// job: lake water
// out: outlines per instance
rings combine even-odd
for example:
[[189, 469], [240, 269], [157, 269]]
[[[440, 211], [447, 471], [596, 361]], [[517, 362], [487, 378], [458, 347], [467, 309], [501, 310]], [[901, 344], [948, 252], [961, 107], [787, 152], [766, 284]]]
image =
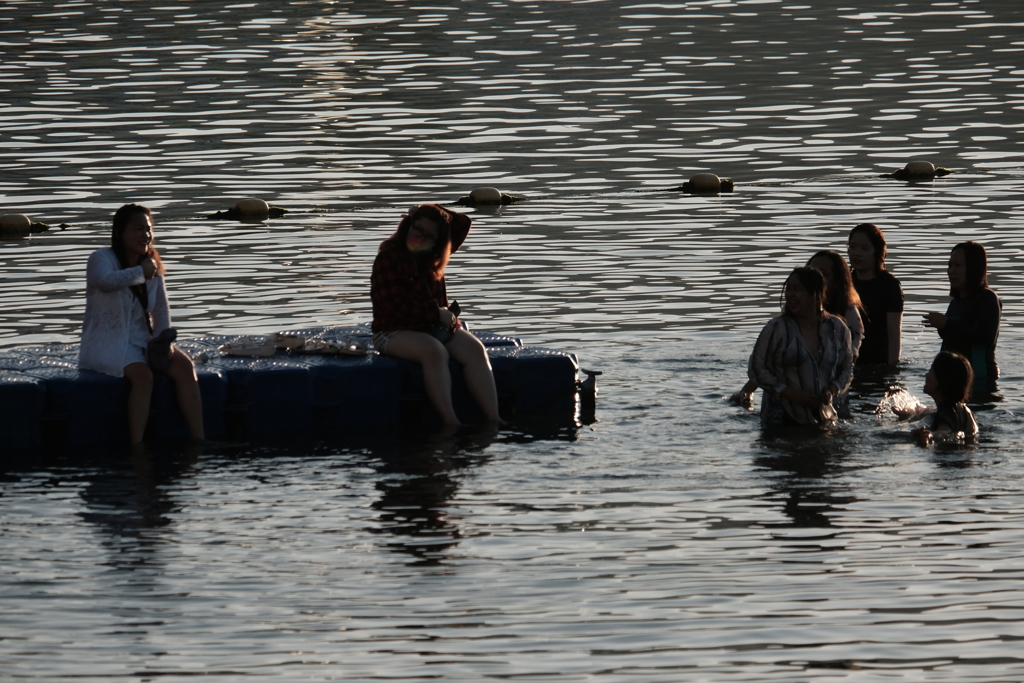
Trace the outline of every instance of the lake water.
[[[78, 340], [87, 254], [108, 242], [110, 214], [128, 200], [154, 207], [176, 325], [185, 335], [244, 333], [370, 320], [368, 278], [375, 250], [411, 203], [453, 201], [478, 186], [492, 185], [525, 201], [473, 214], [474, 231], [449, 268], [449, 287], [474, 325], [579, 354], [583, 366], [603, 371], [594, 424], [524, 423], [493, 433], [364, 435], [348, 440], [214, 445], [201, 450], [159, 443], [147, 457], [110, 453], [35, 454], [5, 461], [0, 474], [0, 675], [7, 680], [215, 680], [1007, 681], [1024, 679], [1024, 464], [1022, 329], [1024, 193], [1024, 5], [1012, 2], [555, 2], [128, 2], [7, 0], [0, 11], [0, 213], [24, 213], [54, 226], [48, 233], [0, 241], [0, 347]], [[830, 434], [765, 439], [756, 416], [725, 401], [745, 380], [745, 360], [756, 334], [775, 310], [785, 274], [819, 248], [844, 249], [849, 228], [864, 221], [880, 224], [890, 243], [889, 265], [906, 290], [903, 365], [893, 374], [858, 377], [851, 417]], [[889, 385], [917, 394], [939, 342], [919, 317], [948, 304], [944, 262], [953, 243], [980, 240], [990, 251], [990, 281], [1003, 300], [999, 400], [976, 412], [983, 436], [975, 446], [920, 449], [909, 442], [909, 426], [875, 410]], [[248, 195], [290, 209], [284, 218], [253, 224], [205, 219]], [[911, 184], [878, 177], [920, 157], [955, 171], [939, 181]], [[693, 197], [672, 189], [703, 170], [735, 180], [733, 194]]]

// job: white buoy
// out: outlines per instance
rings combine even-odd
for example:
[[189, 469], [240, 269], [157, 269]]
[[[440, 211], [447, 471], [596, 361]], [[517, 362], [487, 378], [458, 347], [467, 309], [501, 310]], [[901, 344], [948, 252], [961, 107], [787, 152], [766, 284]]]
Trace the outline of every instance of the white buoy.
[[261, 199], [253, 198], [247, 198], [239, 201], [235, 207], [242, 215], [256, 216], [268, 214], [270, 208], [267, 202]]
[[32, 221], [28, 216], [21, 214], [7, 214], [0, 217], [0, 231], [5, 232], [27, 232], [31, 230]]
[[722, 181], [716, 174], [710, 173], [700, 173], [693, 176], [690, 180], [691, 187], [694, 192], [703, 193], [717, 193], [721, 191], [722, 185]]
[[931, 177], [935, 175], [936, 171], [936, 167], [931, 162], [925, 161], [913, 161], [906, 164], [905, 171], [909, 177]]
[[497, 188], [491, 187], [482, 187], [473, 189], [469, 196], [473, 202], [481, 204], [498, 204], [502, 203], [502, 194]]

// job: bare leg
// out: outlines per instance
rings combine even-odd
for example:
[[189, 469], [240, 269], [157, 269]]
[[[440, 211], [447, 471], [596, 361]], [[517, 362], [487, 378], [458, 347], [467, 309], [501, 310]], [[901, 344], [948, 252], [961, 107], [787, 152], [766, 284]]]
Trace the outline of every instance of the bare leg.
[[174, 346], [172, 352], [170, 365], [167, 371], [168, 376], [174, 381], [179, 406], [186, 420], [192, 437], [199, 440], [205, 440], [201, 396], [195, 371], [191, 359], [182, 351]]
[[434, 337], [426, 333], [413, 331], [400, 331], [395, 333], [386, 346], [387, 355], [419, 363], [423, 369], [424, 383], [428, 397], [435, 408], [441, 415], [443, 421], [450, 426], [460, 424], [453, 407], [451, 377], [448, 366], [449, 356], [448, 350]]
[[496, 388], [493, 372], [484, 346], [477, 338], [465, 330], [457, 329], [452, 339], [446, 346], [451, 356], [462, 365], [467, 387], [479, 405], [488, 421], [496, 423], [500, 421]]
[[130, 436], [130, 442], [133, 446], [143, 441], [149, 414], [153, 384], [153, 375], [148, 365], [144, 363], [131, 363], [124, 368], [124, 376], [129, 379], [131, 386], [128, 401], [128, 413]]

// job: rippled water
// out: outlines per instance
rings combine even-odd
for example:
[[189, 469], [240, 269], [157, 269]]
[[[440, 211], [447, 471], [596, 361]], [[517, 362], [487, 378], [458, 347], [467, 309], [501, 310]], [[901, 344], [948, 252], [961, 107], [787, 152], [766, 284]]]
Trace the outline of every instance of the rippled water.
[[[749, 2], [291, 2], [8, 2], [0, 10], [0, 213], [24, 213], [55, 226], [47, 233], [0, 241], [0, 347], [76, 340], [84, 303], [84, 259], [108, 240], [110, 215], [122, 202], [139, 201], [157, 209], [157, 239], [167, 262], [175, 325], [186, 334], [250, 332], [369, 320], [368, 275], [375, 249], [410, 203], [452, 200], [483, 184], [526, 198], [521, 204], [474, 212], [474, 232], [450, 268], [449, 286], [475, 325], [574, 352], [603, 374], [594, 425], [518, 424], [498, 434], [364, 436], [356, 441], [224, 444], [193, 452], [167, 443], [148, 456], [66, 453], [7, 458], [0, 483], [0, 658], [5, 677], [50, 680], [242, 679], [833, 680], [1009, 681], [1024, 678], [1022, 466], [1022, 164], [1024, 8], [1015, 3]], [[749, 345], [775, 307], [784, 274], [819, 248], [842, 249], [850, 226], [878, 222], [890, 241], [889, 264], [907, 291], [903, 368], [892, 376], [860, 376], [854, 392], [854, 416], [830, 435], [764, 439], [752, 414], [724, 402], [743, 383]], [[974, 238], [990, 248], [990, 281], [1003, 300], [1000, 401], [977, 413], [983, 436], [978, 446], [925, 450], [909, 445], [909, 426], [873, 412], [890, 383], [917, 394], [938, 343], [919, 315], [945, 307], [944, 264], [950, 246]], [[205, 219], [244, 196], [260, 196], [291, 211], [284, 218], [253, 224]], [[955, 171], [938, 181], [911, 185], [877, 177], [920, 157]], [[704, 198], [672, 190], [705, 169], [737, 181], [736, 193]]]

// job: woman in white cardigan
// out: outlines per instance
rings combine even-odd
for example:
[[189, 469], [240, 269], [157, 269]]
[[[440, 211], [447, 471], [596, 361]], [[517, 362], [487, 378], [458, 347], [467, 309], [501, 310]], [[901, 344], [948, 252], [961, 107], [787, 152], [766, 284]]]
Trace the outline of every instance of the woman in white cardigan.
[[[148, 340], [170, 326], [170, 316], [164, 281], [165, 271], [158, 252], [152, 247], [153, 237], [152, 212], [146, 207], [134, 203], [120, 207], [113, 218], [112, 247], [99, 249], [89, 256], [87, 268], [86, 307], [81, 340], [79, 366], [117, 377], [127, 377], [131, 383], [128, 406], [130, 440], [133, 445], [142, 442], [149, 413], [154, 377], [146, 357]], [[189, 356], [174, 346], [166, 373], [175, 383], [178, 402], [194, 439], [204, 439], [201, 399], [194, 367]]]

